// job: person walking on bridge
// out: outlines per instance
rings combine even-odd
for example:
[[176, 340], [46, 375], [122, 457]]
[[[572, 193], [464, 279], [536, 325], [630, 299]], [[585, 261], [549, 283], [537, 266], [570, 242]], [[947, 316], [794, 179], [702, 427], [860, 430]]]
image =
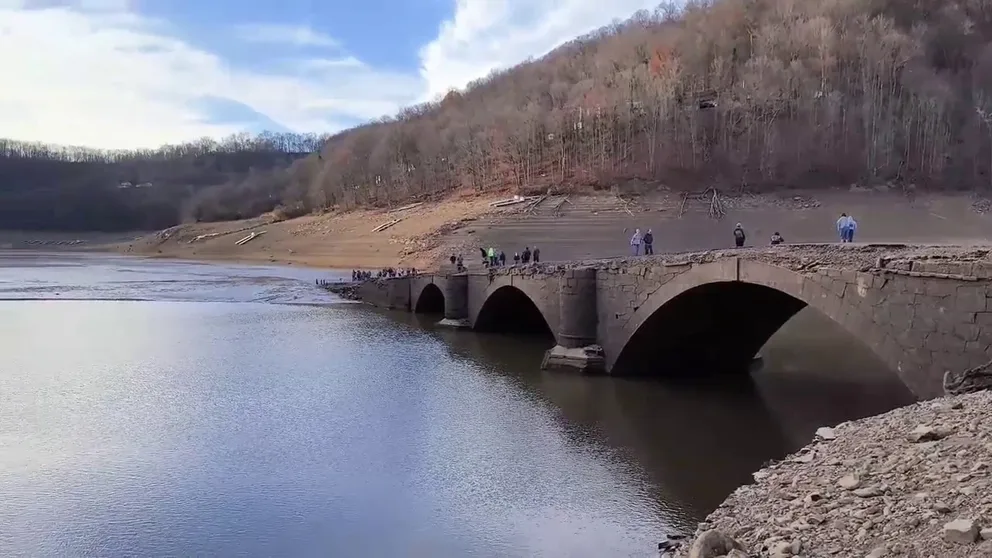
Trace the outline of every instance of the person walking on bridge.
[[857, 227], [857, 223], [853, 216], [848, 216], [847, 239], [847, 243], [852, 243], [854, 239], [855, 234]]
[[637, 228], [634, 233], [630, 240], [630, 244], [632, 248], [632, 252], [634, 256], [640, 255], [640, 248], [642, 241], [642, 235], [639, 228]]
[[646, 255], [653, 255], [653, 237], [652, 230], [649, 228], [643, 237], [644, 253]]
[[842, 243], [848, 243], [853, 242], [854, 233], [857, 227], [857, 222], [850, 216], [843, 212], [836, 224], [838, 233]]
[[742, 223], [737, 223], [733, 232], [735, 242], [735, 246], [739, 248], [744, 246], [746, 239], [746, 235], [742, 227]]
[[488, 250], [488, 265], [491, 267], [496, 267], [497, 263], [496, 256], [496, 250], [491, 246]]

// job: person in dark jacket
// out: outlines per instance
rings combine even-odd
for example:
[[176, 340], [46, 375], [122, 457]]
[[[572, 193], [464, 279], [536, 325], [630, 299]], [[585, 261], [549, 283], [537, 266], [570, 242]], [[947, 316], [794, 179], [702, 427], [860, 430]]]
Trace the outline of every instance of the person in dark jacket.
[[480, 247], [480, 250], [481, 256], [484, 266], [488, 267], [489, 261], [485, 248]]
[[519, 253], [515, 252], [513, 257], [514, 263], [515, 265], [520, 263], [521, 258]]
[[532, 253], [534, 263], [539, 263], [540, 261], [540, 252], [539, 248], [535, 246]]
[[652, 230], [649, 228], [642, 238], [642, 242], [644, 247], [644, 255], [653, 255], [653, 237]]
[[776, 231], [771, 237], [770, 241], [771, 245], [779, 245], [784, 243], [784, 238]]
[[521, 259], [523, 264], [526, 264], [530, 262], [531, 254], [530, 248], [525, 246], [525, 250], [524, 250], [521, 255]]
[[733, 233], [736, 247], [743, 247], [746, 240], [746, 236], [741, 224], [742, 223], [737, 223]]
[[501, 250], [498, 255], [498, 263], [501, 267], [506, 265], [506, 256], [505, 252]]

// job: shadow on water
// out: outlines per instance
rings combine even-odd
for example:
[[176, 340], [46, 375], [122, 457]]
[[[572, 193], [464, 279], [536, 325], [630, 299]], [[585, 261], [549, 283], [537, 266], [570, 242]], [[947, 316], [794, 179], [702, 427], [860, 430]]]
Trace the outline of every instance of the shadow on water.
[[767, 460], [779, 459], [808, 443], [816, 428], [887, 411], [914, 401], [910, 393], [875, 355], [820, 313], [803, 311], [778, 332], [762, 350], [764, 366], [751, 373], [668, 380], [585, 376], [539, 370], [543, 352], [554, 343], [543, 337], [526, 337], [435, 328], [436, 318], [403, 313], [391, 314], [396, 320], [429, 330], [444, 341], [453, 355], [473, 360], [489, 371], [515, 383], [519, 388], [558, 409], [565, 431], [580, 439], [591, 436], [631, 458], [652, 478], [655, 500], [674, 517], [681, 518], [685, 528], [702, 519]]

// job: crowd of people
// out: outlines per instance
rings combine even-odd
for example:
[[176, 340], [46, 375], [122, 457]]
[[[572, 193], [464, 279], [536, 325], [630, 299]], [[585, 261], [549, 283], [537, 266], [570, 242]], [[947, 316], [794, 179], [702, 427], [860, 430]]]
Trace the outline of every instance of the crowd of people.
[[416, 275], [416, 270], [413, 268], [396, 269], [391, 267], [387, 267], [380, 270], [373, 274], [373, 272], [368, 270], [352, 270], [352, 281], [364, 281], [376, 279], [402, 277]]
[[[641, 255], [643, 246], [643, 255], [654, 255], [653, 243], [654, 239], [651, 228], [643, 235], [638, 227], [630, 239], [631, 250], [634, 256]], [[854, 218], [846, 213], [842, 213], [836, 224], [837, 233], [842, 243], [852, 243], [858, 224]], [[735, 247], [745, 247], [747, 236], [741, 223], [736, 223], [732, 233]], [[785, 243], [785, 238], [776, 230], [770, 237], [770, 245], [780, 245]]]
[[[480, 255], [485, 267], [499, 267], [507, 265], [507, 254], [502, 250], [498, 250], [493, 247], [487, 248], [480, 248]], [[512, 259], [514, 265], [521, 264], [536, 263], [540, 263], [540, 249], [535, 246], [532, 250], [528, 245], [522, 252], [514, 252]]]
[[[493, 268], [507, 266], [507, 255], [503, 250], [499, 250], [494, 247], [485, 248], [479, 247], [482, 265], [486, 268]], [[541, 255], [540, 249], [536, 247], [532, 248], [528, 246], [521, 252], [515, 252], [512, 257], [513, 265], [533, 263], [539, 263]], [[459, 272], [466, 270], [463, 255], [450, 255], [449, 260], [452, 266]]]

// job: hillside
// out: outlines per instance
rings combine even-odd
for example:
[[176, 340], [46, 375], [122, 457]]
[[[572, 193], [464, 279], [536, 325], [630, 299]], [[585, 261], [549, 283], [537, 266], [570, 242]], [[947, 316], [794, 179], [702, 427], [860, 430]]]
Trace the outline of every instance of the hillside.
[[118, 231], [165, 228], [181, 221], [241, 219], [269, 211], [277, 206], [291, 179], [287, 170], [291, 164], [319, 148], [326, 138], [314, 136], [265, 134], [255, 137], [240, 134], [218, 142], [206, 140], [183, 145], [168, 146], [152, 151], [109, 151], [51, 146], [0, 139], [0, 229], [43, 230], [85, 230]]
[[982, 0], [939, 2], [931, 0], [717, 0], [641, 14], [566, 45], [543, 58], [497, 73], [435, 103], [412, 108], [394, 118], [331, 137], [319, 159], [298, 167], [299, 184], [310, 184], [307, 192], [294, 192], [306, 206], [390, 204], [464, 188], [482, 191], [511, 187], [526, 191], [544, 191], [549, 185], [572, 191], [646, 181], [647, 188], [702, 189], [708, 186], [760, 189], [891, 181], [928, 188], [987, 190], [992, 179], [992, 8]]
[[[166, 148], [154, 153], [105, 153], [98, 156], [59, 148], [0, 149], [0, 228], [160, 228], [180, 221], [252, 218], [283, 204], [285, 214], [363, 207], [394, 207], [413, 200], [436, 200], [453, 193], [576, 191], [614, 188], [645, 193], [718, 187], [727, 192], [758, 192], [784, 189], [889, 184], [909, 190], [968, 191], [984, 197], [992, 184], [992, 10], [984, 0], [825, 0], [715, 0], [642, 13], [563, 46], [544, 57], [496, 73], [442, 99], [327, 138], [308, 137], [305, 150], [274, 146], [268, 139], [238, 139], [223, 146], [199, 144]], [[151, 182], [155, 189], [119, 189], [118, 184]]]

